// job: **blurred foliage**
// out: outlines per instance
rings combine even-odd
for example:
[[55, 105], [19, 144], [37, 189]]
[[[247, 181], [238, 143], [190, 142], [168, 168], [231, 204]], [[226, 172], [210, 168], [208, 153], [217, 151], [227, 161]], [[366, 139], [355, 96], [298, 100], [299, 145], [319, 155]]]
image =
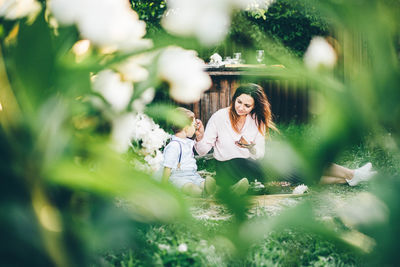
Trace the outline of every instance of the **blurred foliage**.
[[280, 48], [278, 44], [282, 44], [295, 55], [301, 57], [304, 53], [312, 37], [318, 35], [326, 35], [329, 31], [328, 23], [315, 6], [315, 3], [307, 3], [300, 1], [277, 0], [272, 3], [268, 9], [260, 9], [252, 11], [243, 11], [236, 13], [233, 19], [228, 42], [233, 43], [237, 51], [241, 51], [240, 47], [253, 47], [257, 49], [264, 46], [265, 38], [270, 38], [273, 42], [270, 43], [267, 49], [269, 51], [273, 51]]
[[[0, 99], [1, 103], [0, 120], [0, 206], [1, 266], [87, 266], [97, 260], [99, 251], [115, 249], [125, 246], [133, 247], [140, 244], [133, 231], [143, 222], [185, 218], [185, 204], [179, 194], [171, 187], [162, 186], [146, 173], [135, 168], [125, 159], [110, 148], [109, 137], [112, 125], [85, 98], [91, 90], [90, 76], [114, 62], [118, 58], [106, 58], [95, 51], [83, 62], [77, 63], [71, 52], [72, 45], [78, 40], [79, 35], [75, 27], [59, 28], [57, 34], [48, 26], [43, 11], [32, 24], [23, 19], [19, 21], [2, 21], [0, 64]], [[119, 205], [119, 198], [130, 205]], [[119, 60], [128, 57], [124, 54]]]
[[[90, 75], [121, 61], [131, 55], [104, 56], [94, 49], [93, 53], [82, 62], [78, 63], [69, 51], [80, 35], [74, 27], [60, 28], [57, 34], [48, 26], [43, 11], [32, 24], [25, 20], [13, 21], [1, 21], [0, 96], [2, 107], [0, 114], [0, 215], [1, 257], [3, 265], [58, 266], [87, 266], [98, 260], [99, 252], [118, 250], [126, 246], [134, 250], [133, 254], [147, 247], [157, 255], [143, 255], [151, 263], [186, 264], [198, 261], [208, 264], [202, 255], [190, 247], [181, 253], [175, 246], [182, 243], [173, 231], [165, 233], [162, 241], [174, 248], [170, 255], [150, 243], [153, 223], [182, 223], [191, 226], [195, 225], [187, 210], [188, 202], [170, 186], [163, 186], [152, 179], [149, 174], [130, 164], [131, 158], [122, 157], [109, 147], [110, 124], [89, 105], [85, 97], [90, 90]], [[204, 235], [217, 245], [228, 249], [234, 263], [244, 260], [255, 244], [262, 244], [265, 235], [281, 231], [277, 243], [268, 246], [268, 251], [281, 248], [282, 252], [277, 252], [282, 264], [293, 265], [310, 262], [323, 265], [327, 261], [302, 249], [310, 242], [307, 232], [332, 242], [342, 249], [359, 251], [371, 266], [396, 266], [398, 262], [398, 244], [400, 211], [399, 202], [400, 179], [398, 171], [400, 136], [400, 76], [398, 50], [400, 27], [398, 22], [399, 6], [398, 1], [311, 1], [304, 5], [278, 1], [265, 13], [239, 14], [238, 19], [250, 19], [243, 29], [234, 33], [251, 31], [248, 25], [254, 25], [256, 35], [250, 38], [252, 47], [260, 43], [265, 50], [272, 44], [280, 48], [268, 51], [270, 57], [287, 66], [284, 74], [306, 79], [317, 93], [321, 94], [322, 109], [313, 122], [315, 139], [308, 133], [287, 136], [272, 152], [274, 158], [284, 160], [283, 172], [289, 166], [299, 171], [309, 184], [317, 182], [326, 166], [343, 156], [343, 151], [353, 148], [363, 142], [371, 142], [377, 155], [391, 155], [377, 165], [379, 173], [371, 189], [389, 212], [389, 216], [380, 221], [367, 221], [359, 226], [338, 228], [320, 221], [313, 212], [313, 201], [305, 201], [275, 217], [258, 217], [248, 220], [248, 198], [233, 196], [226, 187], [218, 196], [218, 201], [226, 205], [233, 217], [219, 235]], [[342, 49], [345, 76], [339, 78], [329, 70], [307, 70], [298, 58], [304, 50], [311, 35], [324, 33], [327, 28], [321, 17], [329, 19], [329, 25], [335, 29], [336, 37]], [[157, 29], [164, 7], [164, 2], [135, 1], [132, 6]], [[161, 32], [154, 49], [167, 44], [179, 44], [186, 48], [199, 49], [199, 43], [195, 39], [173, 38]], [[317, 242], [310, 249], [321, 255], [333, 251]], [[151, 115], [161, 112], [167, 116], [166, 106], [151, 106], [147, 112]], [[301, 234], [294, 234], [295, 242], [286, 238], [284, 231], [288, 228], [299, 229]], [[276, 258], [268, 259], [254, 258], [254, 264], [277, 262]], [[354, 264], [351, 259], [344, 256], [336, 264]], [[152, 81], [147, 81], [137, 87], [141, 93]], [[270, 38], [257, 35], [268, 31], [277, 37]], [[374, 245], [371, 252], [365, 248], [365, 239]], [[276, 168], [272, 161], [264, 161], [265, 168]], [[134, 258], [128, 254], [126, 264], [133, 264]], [[365, 53], [359, 53], [360, 43], [365, 44]], [[199, 226], [192, 228], [201, 234], [205, 229]], [[369, 213], [370, 209], [360, 212], [361, 216]], [[143, 228], [145, 238], [137, 232]], [[316, 8], [307, 11], [307, 4]]]
[[130, 0], [132, 7], [138, 14], [140, 19], [146, 22], [147, 29], [148, 35], [153, 36], [163, 30], [160, 23], [161, 19], [163, 15], [166, 10], [166, 1], [164, 0], [149, 1], [145, 0]]
[[[225, 42], [219, 46], [212, 48], [204, 48], [198, 47], [198, 51], [201, 57], [206, 60], [213, 52], [217, 52], [222, 55], [229, 55], [236, 51], [241, 51], [244, 53], [249, 49], [256, 49], [265, 47], [265, 38], [270, 39], [267, 50], [273, 53], [282, 52], [281, 48], [282, 44], [288, 49], [284, 52], [291, 51], [294, 55], [302, 57], [312, 37], [316, 35], [327, 35], [329, 31], [328, 23], [316, 7], [316, 2], [307, 3], [300, 1], [276, 0], [267, 8], [259, 8], [248, 11], [238, 11], [233, 15], [230, 30]], [[166, 9], [166, 1], [151, 1], [131, 0], [132, 8], [138, 13], [139, 17], [147, 23], [148, 35], [152, 37], [161, 33], [166, 34], [165, 30], [161, 26], [160, 22]]]

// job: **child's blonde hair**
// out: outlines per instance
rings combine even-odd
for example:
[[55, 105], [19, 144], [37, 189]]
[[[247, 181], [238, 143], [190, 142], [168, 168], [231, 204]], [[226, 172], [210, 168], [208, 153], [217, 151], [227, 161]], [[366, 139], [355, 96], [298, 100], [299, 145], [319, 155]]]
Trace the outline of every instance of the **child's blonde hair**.
[[[195, 114], [191, 110], [181, 107], [176, 108], [176, 112], [177, 111], [185, 116], [190, 122], [187, 126], [191, 124], [193, 120], [194, 118], [195, 120]], [[171, 127], [174, 133], [177, 133], [183, 130], [185, 126], [183, 127], [176, 125], [172, 125]]]

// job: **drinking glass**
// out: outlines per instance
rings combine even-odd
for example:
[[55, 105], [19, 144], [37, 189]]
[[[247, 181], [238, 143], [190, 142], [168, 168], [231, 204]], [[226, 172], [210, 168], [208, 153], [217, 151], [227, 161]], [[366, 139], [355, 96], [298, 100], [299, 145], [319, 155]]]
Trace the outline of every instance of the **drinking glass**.
[[241, 53], [239, 52], [237, 52], [233, 54], [233, 59], [235, 64], [237, 64], [241, 63]]
[[232, 64], [232, 58], [230, 56], [226, 56], [225, 59], [224, 63], [227, 64]]
[[261, 64], [262, 60], [263, 62], [264, 56], [264, 50], [256, 50], [256, 59], [259, 64]]

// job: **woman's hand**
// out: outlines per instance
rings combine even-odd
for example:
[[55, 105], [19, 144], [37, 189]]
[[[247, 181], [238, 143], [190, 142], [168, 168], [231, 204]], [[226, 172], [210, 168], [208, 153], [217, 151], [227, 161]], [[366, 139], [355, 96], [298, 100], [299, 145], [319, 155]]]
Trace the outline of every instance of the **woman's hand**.
[[235, 144], [240, 147], [243, 148], [249, 149], [249, 150], [251, 154], [255, 154], [256, 152], [254, 147], [255, 145], [256, 144], [252, 142], [248, 144], [241, 143], [238, 141], [236, 141]]
[[203, 139], [204, 133], [204, 127], [202, 121], [198, 119], [196, 119], [196, 129], [195, 133], [196, 137], [196, 141], [201, 141]]

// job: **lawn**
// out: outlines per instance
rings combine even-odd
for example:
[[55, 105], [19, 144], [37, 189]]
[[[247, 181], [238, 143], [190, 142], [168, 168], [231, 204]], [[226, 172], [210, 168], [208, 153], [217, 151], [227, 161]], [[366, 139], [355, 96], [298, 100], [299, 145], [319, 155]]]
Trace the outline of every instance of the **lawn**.
[[[237, 252], [229, 240], [223, 238], [224, 234], [229, 235], [229, 230], [234, 221], [227, 209], [220, 205], [215, 205], [205, 201], [195, 201], [190, 211], [195, 219], [189, 224], [160, 224], [144, 226], [137, 231], [141, 245], [136, 248], [124, 247], [118, 251], [110, 251], [100, 254], [104, 261], [114, 266], [146, 266], [150, 265], [161, 266], [359, 266], [366, 265], [369, 253], [365, 251], [369, 249], [360, 244], [351, 245], [345, 242], [338, 242], [318, 233], [297, 226], [280, 228], [263, 235], [262, 239], [250, 245], [248, 250]], [[262, 217], [273, 218], [279, 215], [287, 209], [294, 209], [303, 202], [311, 203], [316, 219], [335, 231], [354, 229], [343, 218], [341, 207], [351, 204], [360, 194], [369, 192], [379, 182], [377, 177], [374, 181], [353, 187], [346, 185], [338, 185], [310, 186], [309, 192], [300, 197], [284, 197], [264, 206], [254, 206], [246, 212], [250, 222], [254, 219]], [[362, 144], [349, 148], [338, 158], [337, 163], [353, 168], [369, 161], [373, 162], [375, 168], [393, 174], [398, 171], [399, 162], [388, 153], [372, 146], [369, 140], [365, 140]], [[309, 134], [313, 130], [308, 126], [291, 125], [287, 126], [280, 125], [281, 135], [298, 135]], [[200, 161], [201, 169], [206, 169], [208, 161]]]
[[[399, 266], [400, 208], [400, 70], [399, 66], [400, 1], [359, 0], [355, 1], [298, 1], [282, 0], [266, 1], [260, 6], [251, 0], [198, 1], [194, 0], [80, 0], [6, 0], [0, 2], [0, 227], [0, 266], [353, 266]], [[283, 172], [301, 175], [309, 189], [305, 195], [277, 197], [265, 204], [251, 205], [251, 197], [239, 196], [220, 190], [216, 201], [191, 199], [169, 184], [152, 179], [164, 160], [163, 153], [172, 125], [185, 126], [184, 118], [174, 110], [178, 104], [190, 108], [205, 122], [207, 116], [235, 101], [232, 97], [238, 85], [247, 82], [261, 83], [267, 93], [277, 123], [292, 119], [291, 106], [300, 112], [292, 116], [305, 124], [277, 125], [281, 133], [270, 133], [262, 166], [271, 181]], [[353, 187], [346, 185], [321, 186], [317, 182], [331, 161], [355, 169], [371, 161], [378, 175], [370, 182]], [[205, 158], [198, 158], [198, 170], [213, 172], [213, 165]], [[293, 188], [269, 184], [268, 193], [290, 193]], [[226, 82], [213, 74], [216, 67], [233, 80]], [[269, 120], [268, 101], [264, 101], [262, 116]], [[264, 61], [256, 61], [256, 50], [264, 50]], [[306, 95], [304, 106], [290, 98]], [[231, 55], [242, 52], [241, 60], [232, 61]], [[258, 101], [251, 110], [259, 110]]]

